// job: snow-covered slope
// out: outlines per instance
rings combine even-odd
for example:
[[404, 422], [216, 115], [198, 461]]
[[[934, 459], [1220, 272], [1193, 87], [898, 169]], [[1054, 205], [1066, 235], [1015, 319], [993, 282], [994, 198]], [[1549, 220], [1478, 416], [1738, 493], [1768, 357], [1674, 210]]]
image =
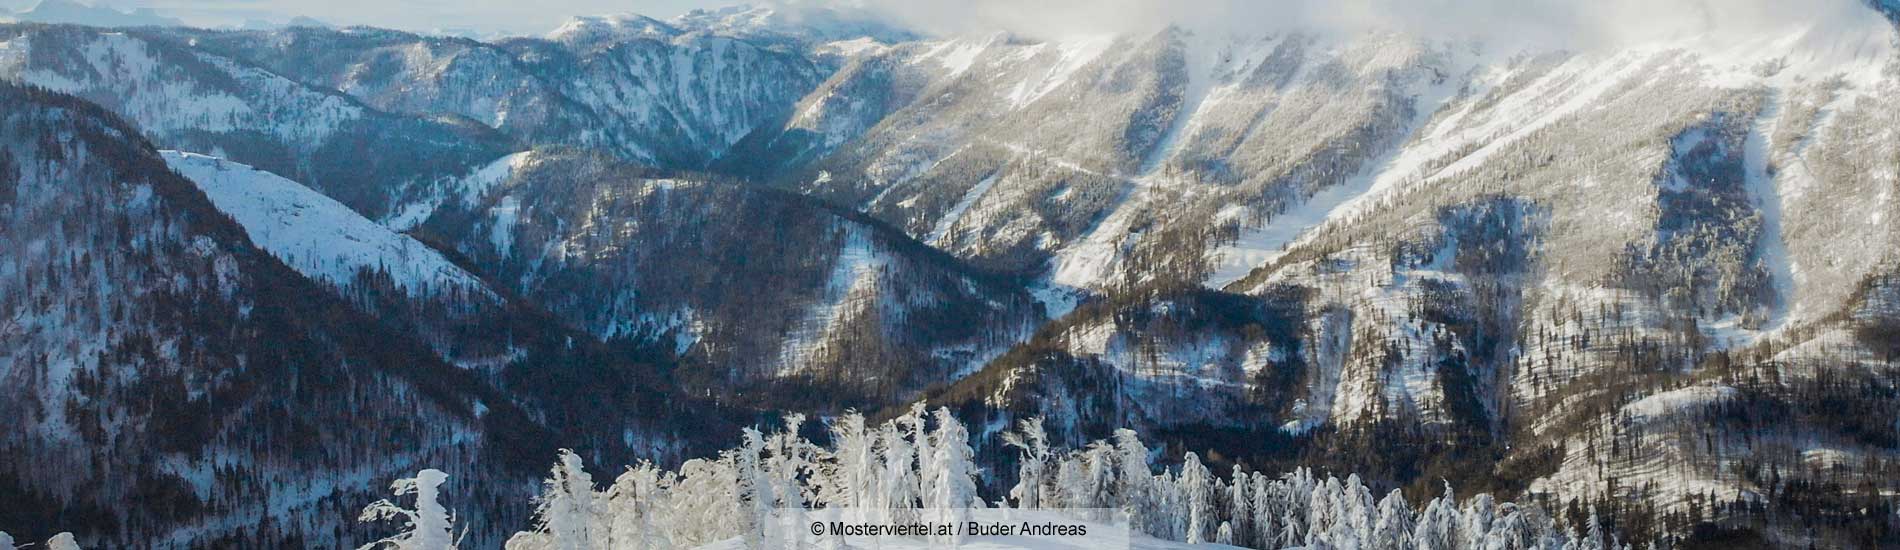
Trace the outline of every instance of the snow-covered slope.
[[252, 242], [307, 276], [339, 286], [350, 286], [362, 272], [386, 272], [403, 291], [420, 294], [467, 292], [492, 296], [482, 281], [457, 266], [426, 245], [364, 218], [332, 199], [289, 180], [249, 166], [209, 156], [165, 150], [162, 154], [169, 167], [194, 182], [217, 207], [244, 227]]
[[[382, 479], [424, 457], [470, 465], [463, 473], [498, 470], [473, 465], [489, 434], [533, 434], [518, 408], [467, 373], [443, 363], [416, 340], [382, 325], [253, 246], [248, 237], [115, 116], [72, 97], [0, 84], [0, 251], [0, 408], [0, 443], [14, 459], [5, 463], [7, 531], [41, 541], [57, 530], [72, 530], [93, 547], [225, 545], [334, 545], [336, 523], [321, 507], [326, 498], [358, 499], [368, 487], [357, 480]], [[245, 538], [262, 521], [311, 528]], [[485, 407], [492, 424], [471, 412]]]
[[[205, 152], [248, 164], [301, 181], [372, 219], [379, 219], [406, 201], [431, 194], [433, 188], [511, 150], [507, 138], [475, 123], [435, 116], [409, 117], [374, 110], [338, 91], [317, 88], [238, 59], [212, 53], [158, 29], [112, 31], [66, 26], [0, 27], [0, 78], [69, 93], [103, 105], [134, 123], [146, 137], [167, 148]], [[316, 32], [312, 28], [283, 32]]]
[[[689, 381], [717, 391], [803, 383], [836, 390], [835, 402], [888, 402], [969, 373], [1026, 335], [1041, 316], [1034, 303], [1008, 279], [974, 270], [869, 220], [782, 192], [692, 178], [670, 179], [600, 155], [538, 149], [525, 158], [491, 166], [501, 177], [467, 214], [437, 215], [421, 229], [444, 236], [491, 279], [512, 285], [509, 290], [546, 308], [570, 325], [605, 340], [639, 342], [681, 356], [690, 369]], [[802, 397], [788, 393], [761, 399], [796, 401]]]
[[[627, 452], [678, 448], [643, 418], [667, 418], [673, 383], [722, 399], [826, 411], [902, 403], [919, 394], [989, 418], [984, 430], [1042, 413], [1077, 443], [1125, 424], [1243, 461], [1317, 460], [1412, 488], [1440, 476], [1652, 517], [1660, 530], [1720, 513], [1785, 545], [1811, 543], [1790, 518], [1828, 509], [1886, 510], [1900, 426], [1863, 420], [1894, 416], [1895, 244], [1900, 68], [1890, 23], [1856, 4], [1846, 17], [1776, 20], [1744, 32], [1672, 36], [1562, 50], [1395, 31], [1242, 33], [1187, 28], [1046, 40], [1003, 33], [914, 38], [787, 6], [700, 11], [666, 22], [631, 16], [580, 19], [548, 37], [479, 42], [362, 28], [227, 32], [0, 25], [0, 77], [78, 94], [119, 114], [160, 147], [205, 152], [258, 168], [175, 155], [216, 185], [204, 189], [255, 241], [379, 322], [418, 337], [438, 358], [496, 382], [548, 425], [586, 426], [574, 440]], [[99, 340], [83, 333], [45, 332], [34, 348]], [[1867, 541], [1853, 527], [1813, 534], [1822, 543]], [[52, 287], [34, 270], [18, 269], [22, 287]], [[596, 423], [586, 409], [626, 411], [626, 417]], [[59, 358], [117, 353], [76, 345]], [[487, 291], [442, 297], [438, 287], [483, 288]], [[341, 229], [301, 226], [302, 218], [338, 221]], [[366, 266], [389, 278], [356, 286]], [[84, 303], [92, 297], [60, 294], [44, 303]]]

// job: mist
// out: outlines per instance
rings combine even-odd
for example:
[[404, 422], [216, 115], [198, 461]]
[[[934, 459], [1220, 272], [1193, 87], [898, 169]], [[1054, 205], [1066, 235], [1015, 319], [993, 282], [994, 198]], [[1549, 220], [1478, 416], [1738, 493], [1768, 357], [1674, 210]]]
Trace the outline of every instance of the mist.
[[1219, 32], [1256, 33], [1292, 30], [1340, 33], [1387, 31], [1509, 45], [1526, 45], [1584, 49], [1692, 37], [1743, 39], [1769, 33], [1806, 30], [1815, 33], [1889, 33], [1891, 29], [1879, 13], [1855, 0], [1195, 0], [832, 0], [832, 8], [870, 10], [898, 24], [936, 34], [949, 35], [1002, 30], [1029, 37], [1047, 39], [1078, 35], [1155, 31], [1169, 25]]

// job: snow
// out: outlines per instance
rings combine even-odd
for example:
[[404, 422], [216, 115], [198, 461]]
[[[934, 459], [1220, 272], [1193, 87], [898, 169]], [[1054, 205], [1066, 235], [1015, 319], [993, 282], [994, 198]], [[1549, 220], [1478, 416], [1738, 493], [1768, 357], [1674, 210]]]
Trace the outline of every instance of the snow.
[[215, 157], [175, 151], [161, 152], [170, 168], [194, 182], [218, 208], [237, 221], [255, 244], [306, 276], [340, 286], [352, 285], [359, 270], [386, 270], [399, 288], [413, 294], [457, 288], [471, 289], [492, 296], [479, 279], [458, 267], [427, 245], [361, 217], [344, 205], [288, 179]]
[[398, 208], [384, 223], [397, 231], [407, 231], [423, 223], [449, 200], [456, 200], [458, 205], [464, 208], [471, 208], [479, 204], [481, 200], [490, 190], [506, 181], [518, 170], [530, 163], [533, 159], [532, 151], [523, 151], [504, 156], [481, 167], [466, 176], [454, 179], [437, 189], [433, 197], [405, 204]]
[[1779, 94], [1770, 94], [1765, 105], [1752, 126], [1744, 145], [1745, 185], [1762, 215], [1762, 225], [1760, 229], [1758, 257], [1768, 267], [1777, 299], [1770, 322], [1766, 326], [1764, 334], [1776, 333], [1786, 324], [1791, 310], [1795, 308], [1796, 269], [1783, 237], [1782, 220], [1783, 198], [1771, 169], [1770, 151], [1774, 144], [1770, 143], [1781, 108]]
[[1685, 388], [1654, 394], [1626, 405], [1622, 409], [1632, 423], [1639, 424], [1647, 421], [1659, 419], [1675, 414], [1694, 411], [1726, 401], [1736, 399], [1741, 395], [1738, 389], [1726, 386], [1693, 386]]
[[934, 246], [941, 246], [949, 231], [971, 206], [991, 189], [999, 178], [1001, 174], [992, 174], [974, 186], [947, 212], [939, 219], [924, 241]]
[[1140, 183], [1127, 182], [1118, 206], [1093, 227], [1083, 239], [1058, 251], [1050, 261], [1055, 267], [1049, 276], [1050, 286], [1084, 289], [1104, 279], [1112, 266], [1116, 264], [1131, 236], [1128, 230], [1143, 201], [1139, 197]]
[[[1052, 262], [1050, 286], [1088, 288], [1102, 281], [1140, 235], [1130, 233], [1128, 229], [1142, 213], [1157, 203], [1155, 197], [1198, 183], [1164, 170], [1168, 160], [1176, 155], [1185, 139], [1189, 138], [1203, 123], [1211, 106], [1219, 103], [1221, 94], [1234, 84], [1219, 86], [1223, 72], [1236, 72], [1252, 63], [1252, 56], [1272, 51], [1272, 43], [1261, 43], [1237, 52], [1232, 38], [1211, 33], [1184, 36], [1179, 43], [1185, 62], [1181, 104], [1162, 135], [1142, 159], [1134, 177], [1114, 176], [1125, 180], [1125, 188], [1112, 210], [1076, 242], [1058, 251]], [[1053, 163], [1083, 172], [1082, 167], [1053, 158]], [[1020, 152], [1028, 148], [1011, 147]]]
[[1140, 173], [1143, 177], [1151, 177], [1162, 164], [1173, 156], [1179, 147], [1180, 141], [1201, 118], [1203, 106], [1214, 87], [1215, 73], [1220, 59], [1214, 49], [1221, 47], [1197, 34], [1182, 41], [1181, 46], [1185, 64], [1184, 71], [1185, 82], [1179, 107], [1169, 126], [1141, 164]]
[[519, 220], [519, 200], [516, 196], [510, 195], [502, 198], [496, 206], [490, 211], [493, 221], [490, 230], [490, 242], [499, 254], [507, 255], [512, 248], [513, 240], [513, 231]]
[[[1215, 250], [1211, 255], [1214, 267], [1204, 285], [1211, 288], [1219, 289], [1246, 276], [1254, 269], [1270, 262], [1284, 254], [1285, 248], [1309, 230], [1330, 220], [1348, 217], [1360, 207], [1360, 202], [1368, 195], [1396, 186], [1398, 182], [1416, 172], [1418, 166], [1438, 156], [1437, 151], [1450, 148], [1450, 144], [1434, 144], [1428, 139], [1419, 144], [1406, 147], [1394, 147], [1385, 154], [1367, 163], [1348, 181], [1319, 191], [1301, 203], [1276, 215], [1263, 227], [1243, 229], [1238, 239]], [[1444, 83], [1427, 87], [1414, 96], [1413, 118], [1406, 125], [1403, 135], [1413, 135], [1436, 113], [1452, 102], [1458, 94], [1458, 82], [1447, 78]]]
[[[1106, 526], [1100, 522], [1080, 522], [1051, 511], [979, 509], [970, 511], [982, 522], [1003, 521], [1012, 525], [1052, 523], [1063, 525], [1083, 524], [1088, 526], [1087, 536], [1058, 537], [996, 536], [979, 536], [965, 537], [954, 545], [922, 538], [894, 537], [844, 537], [837, 549], [928, 550], [951, 548], [963, 550], [1080, 550], [1103, 549], [1152, 550], [1208, 550], [1237, 549], [1241, 547], [1210, 543], [1195, 544], [1157, 539], [1143, 534], [1132, 533], [1125, 527]], [[745, 537], [734, 537], [699, 547], [700, 550], [741, 550], [747, 548]], [[825, 545], [829, 539], [804, 536], [802, 548], [832, 548]], [[811, 521], [782, 521], [788, 527], [786, 531], [795, 535], [806, 530]]]
[[1045, 309], [1046, 316], [1051, 319], [1061, 318], [1074, 310], [1088, 294], [1084, 290], [1075, 287], [1065, 285], [1049, 280], [1041, 280], [1033, 282], [1028, 289], [1033, 299], [1042, 305]]
[[994, 41], [994, 37], [982, 39], [962, 38], [945, 41], [940, 43], [913, 60], [912, 64], [934, 59], [946, 71], [945, 78], [958, 76], [972, 67], [979, 56], [990, 47]]
[[1081, 37], [1055, 42], [1054, 45], [1058, 58], [1039, 78], [1021, 83], [1008, 95], [1012, 105], [1019, 108], [1030, 104], [1067, 83], [1077, 71], [1105, 53], [1115, 42], [1115, 37], [1111, 35]]
[[[224, 74], [208, 78], [186, 78], [176, 74], [180, 69], [160, 63], [143, 39], [116, 32], [101, 33], [86, 43], [72, 47], [84, 62], [79, 66], [39, 67], [32, 56], [0, 56], [0, 73], [15, 72], [22, 81], [66, 93], [114, 98], [105, 105], [154, 134], [192, 130], [218, 133], [249, 129], [261, 131], [293, 142], [320, 143], [344, 121], [360, 117], [364, 110], [339, 96], [316, 93], [296, 83], [254, 67], [239, 65], [223, 58], [194, 53], [202, 61]], [[211, 81], [229, 82], [215, 89], [205, 84]]]
[[[1724, 32], [1709, 32], [1681, 38], [1667, 44], [1671, 48], [1694, 52], [1710, 70], [1710, 83], [1720, 86], [1740, 88], [1763, 83], [1779, 87], [1803, 81], [1840, 76], [1859, 89], [1871, 89], [1886, 78], [1885, 70], [1895, 54], [1896, 28], [1879, 14], [1849, 3], [1838, 2], [1814, 6], [1814, 12], [1799, 20], [1780, 22], [1757, 29], [1730, 29]], [[1780, 66], [1771, 74], [1762, 74], [1764, 62]]]
[[890, 47], [870, 37], [861, 37], [855, 39], [830, 42], [819, 47], [818, 51], [849, 57], [879, 55], [888, 51]]
[[856, 298], [876, 291], [888, 260], [880, 254], [867, 229], [854, 223], [845, 226], [844, 242], [834, 262], [823, 296], [812, 304], [779, 346], [778, 358], [784, 375], [796, 373], [808, 367], [805, 360], [830, 346], [830, 337], [854, 313], [853, 308], [863, 305]]

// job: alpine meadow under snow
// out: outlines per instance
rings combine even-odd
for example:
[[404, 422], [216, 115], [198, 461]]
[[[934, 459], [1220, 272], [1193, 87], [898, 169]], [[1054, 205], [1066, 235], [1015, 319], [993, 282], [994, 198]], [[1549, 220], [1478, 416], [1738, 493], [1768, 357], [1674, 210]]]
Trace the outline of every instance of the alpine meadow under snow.
[[430, 7], [398, 2], [354, 15], [311, 4], [312, 16], [365, 26], [332, 27], [312, 21], [196, 28], [206, 10], [137, 10], [50, 0], [0, 14], [0, 532], [0, 548], [675, 548], [938, 548], [942, 538], [810, 536], [791, 516], [903, 524], [934, 514], [1005, 514], [1125, 526], [1098, 539], [1010, 541], [1033, 548], [1697, 548], [1900, 547], [1900, 85], [1900, 3], [1893, 0], [1453, 0], [800, 1], [693, 10], [676, 17], [578, 14], [545, 34], [480, 38], [394, 30]]

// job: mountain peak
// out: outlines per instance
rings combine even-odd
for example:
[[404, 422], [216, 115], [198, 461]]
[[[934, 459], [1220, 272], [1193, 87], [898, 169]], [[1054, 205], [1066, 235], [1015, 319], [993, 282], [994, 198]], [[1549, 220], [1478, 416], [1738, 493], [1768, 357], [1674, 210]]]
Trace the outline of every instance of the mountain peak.
[[91, 5], [70, 0], [42, 0], [36, 7], [16, 15], [18, 20], [46, 23], [60, 23], [104, 27], [169, 26], [185, 26], [184, 22], [178, 19], [164, 16], [150, 8], [139, 8], [129, 12], [120, 11], [111, 7]]
[[919, 38], [917, 33], [895, 26], [867, 12], [859, 10], [836, 10], [824, 7], [784, 4], [770, 5], [741, 5], [716, 8], [698, 8], [667, 21], [633, 13], [575, 17], [547, 35], [548, 39], [572, 45], [607, 43], [640, 38], [664, 40], [691, 33], [702, 33], [775, 42], [789, 42], [809, 44], [868, 38], [887, 44]]

